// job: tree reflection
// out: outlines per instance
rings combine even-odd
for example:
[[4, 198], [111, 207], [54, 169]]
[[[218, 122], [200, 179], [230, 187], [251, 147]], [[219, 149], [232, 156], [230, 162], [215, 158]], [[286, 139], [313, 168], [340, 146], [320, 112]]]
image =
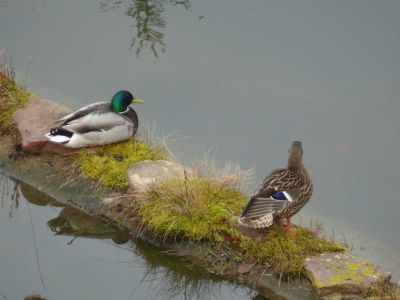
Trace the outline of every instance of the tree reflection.
[[15, 213], [19, 206], [20, 200], [20, 195], [19, 182], [13, 179], [7, 175], [4, 171], [0, 170], [0, 189], [1, 207], [4, 207], [5, 203], [9, 198], [10, 200], [10, 206], [9, 217], [13, 217]]
[[[129, 48], [135, 51], [136, 55], [140, 54], [143, 48], [150, 48], [155, 57], [158, 57], [159, 51], [164, 53], [166, 45], [164, 41], [164, 36], [163, 29], [167, 26], [163, 14], [165, 9], [165, 5], [181, 6], [187, 10], [190, 8], [190, 4], [189, 0], [133, 0], [127, 6], [125, 14], [131, 17], [135, 20], [135, 24], [131, 27], [136, 30], [136, 35], [132, 40]], [[125, 1], [120, 1], [111, 0], [101, 3], [101, 10], [104, 12], [120, 7]]]

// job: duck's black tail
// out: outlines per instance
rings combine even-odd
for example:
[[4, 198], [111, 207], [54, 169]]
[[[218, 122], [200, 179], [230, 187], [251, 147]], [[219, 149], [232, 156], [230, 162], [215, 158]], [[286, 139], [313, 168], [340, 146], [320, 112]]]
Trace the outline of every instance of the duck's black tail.
[[73, 132], [71, 132], [65, 129], [58, 127], [50, 129], [50, 132], [45, 135], [49, 140], [55, 143], [61, 144], [65, 144], [69, 142], [73, 135]]
[[274, 213], [281, 210], [287, 202], [287, 200], [278, 200], [271, 198], [265, 198], [254, 196], [252, 196], [247, 204], [243, 210], [238, 220], [240, 224], [248, 227], [255, 228], [265, 228], [270, 226], [273, 222], [274, 217]]
[[55, 136], [59, 135], [64, 136], [70, 138], [72, 137], [73, 133], [73, 132], [67, 130], [59, 127], [55, 127], [57, 128], [52, 128], [49, 133], [50, 136]]

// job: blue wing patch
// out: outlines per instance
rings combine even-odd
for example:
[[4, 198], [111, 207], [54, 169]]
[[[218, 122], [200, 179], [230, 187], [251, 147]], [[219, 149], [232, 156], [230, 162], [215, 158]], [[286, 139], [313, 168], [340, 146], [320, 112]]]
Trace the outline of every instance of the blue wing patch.
[[279, 191], [275, 192], [272, 194], [272, 198], [276, 200], [288, 200], [284, 194], [283, 192], [277, 192]]

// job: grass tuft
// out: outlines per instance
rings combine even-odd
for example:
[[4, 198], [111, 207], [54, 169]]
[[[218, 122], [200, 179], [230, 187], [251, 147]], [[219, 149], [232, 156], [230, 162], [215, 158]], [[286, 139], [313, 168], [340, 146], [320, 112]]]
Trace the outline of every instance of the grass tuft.
[[169, 179], [155, 185], [150, 193], [149, 200], [136, 202], [138, 220], [143, 221], [143, 227], [159, 236], [181, 238], [185, 238], [197, 241], [208, 241], [221, 247], [240, 260], [249, 260], [268, 265], [277, 273], [290, 277], [305, 275], [303, 266], [304, 260], [307, 256], [315, 255], [327, 252], [344, 252], [345, 248], [337, 244], [319, 238], [316, 233], [304, 228], [298, 228], [294, 233], [287, 233], [281, 226], [274, 225], [267, 231], [263, 239], [254, 239], [240, 234], [236, 219], [247, 200], [246, 196], [234, 188], [224, 186], [215, 181], [204, 178]]
[[235, 190], [223, 187], [205, 178], [190, 177], [185, 180], [177, 179], [168, 179], [153, 187], [148, 201], [143, 201], [139, 204], [138, 215], [145, 223], [149, 229], [157, 234], [174, 236], [191, 239], [196, 241], [205, 239], [220, 242], [224, 241], [224, 236], [230, 234], [231, 230], [230, 226], [227, 226], [240, 212], [247, 200], [246, 196]]
[[400, 299], [400, 285], [394, 283], [388, 282], [384, 282], [382, 283], [373, 283], [364, 296], [365, 296], [366, 299], [373, 300], [383, 300], [381, 299], [393, 300]]
[[7, 59], [6, 55], [4, 54], [0, 56], [0, 133], [6, 133], [10, 131], [13, 127], [13, 115], [19, 108], [24, 107], [27, 103], [30, 95], [28, 91], [22, 86], [17, 84], [15, 80], [15, 73], [10, 59]]
[[166, 159], [167, 156], [164, 150], [160, 148], [152, 147], [146, 143], [134, 139], [130, 139], [123, 142], [102, 146], [98, 146], [92, 149], [82, 149], [79, 154], [78, 160], [80, 169], [85, 177], [99, 182], [106, 187], [122, 191], [128, 188], [128, 184], [126, 178], [126, 170], [133, 164], [145, 160], [159, 160]]

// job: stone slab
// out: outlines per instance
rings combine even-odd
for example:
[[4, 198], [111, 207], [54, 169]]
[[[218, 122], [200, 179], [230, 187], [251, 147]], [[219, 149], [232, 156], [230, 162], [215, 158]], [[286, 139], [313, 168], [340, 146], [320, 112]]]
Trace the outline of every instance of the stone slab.
[[146, 160], [132, 165], [128, 170], [126, 176], [129, 184], [132, 190], [138, 192], [142, 192], [146, 191], [149, 187], [155, 183], [168, 178], [176, 178], [185, 179], [185, 171], [187, 176], [193, 176], [194, 170], [191, 168], [180, 163], [163, 160]]
[[305, 267], [314, 286], [320, 296], [337, 293], [340, 294], [364, 294], [370, 286], [374, 283], [382, 283], [390, 280], [391, 274], [380, 267], [373, 264], [364, 259], [355, 256], [349, 253], [326, 253], [318, 256], [306, 258], [305, 263]]
[[68, 148], [58, 144], [49, 141], [44, 135], [53, 127], [55, 122], [67, 114], [71, 113], [71, 110], [55, 102], [43, 99], [33, 96], [31, 96], [27, 106], [17, 111], [14, 115], [14, 122], [20, 135], [21, 146], [23, 151], [28, 153], [35, 154], [45, 153], [66, 154], [76, 152], [76, 150]]

